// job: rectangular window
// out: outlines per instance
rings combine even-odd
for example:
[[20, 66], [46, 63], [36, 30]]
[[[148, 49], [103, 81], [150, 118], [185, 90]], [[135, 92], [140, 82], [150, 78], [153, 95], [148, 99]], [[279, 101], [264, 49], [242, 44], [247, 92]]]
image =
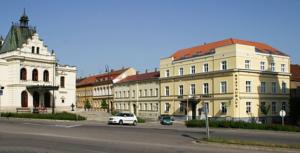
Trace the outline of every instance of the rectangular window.
[[261, 93], [266, 93], [266, 82], [261, 82]]
[[282, 93], [285, 94], [286, 94], [286, 83], [284, 82], [282, 82]]
[[190, 89], [190, 93], [191, 95], [195, 95], [195, 84], [191, 84]]
[[260, 62], [260, 67], [261, 71], [264, 71], [265, 69], [265, 62]]
[[183, 68], [179, 68], [179, 70], [178, 75], [182, 76], [183, 74]]
[[154, 90], [150, 89], [150, 94], [151, 98], [153, 95], [153, 91]]
[[179, 91], [178, 95], [183, 95], [183, 85], [179, 85], [179, 90], [178, 93]]
[[274, 72], [275, 72], [275, 63], [271, 63], [271, 71]]
[[227, 61], [222, 61], [221, 64], [221, 68], [219, 69], [223, 70], [226, 70], [227, 68]]
[[142, 97], [142, 90], [139, 90], [139, 97]]
[[169, 70], [166, 70], [165, 73], [165, 77], [169, 77], [170, 75], [170, 74]]
[[153, 105], [154, 104], [150, 103], [150, 108], [151, 112], [153, 109]]
[[222, 114], [226, 114], [227, 113], [227, 109], [226, 104], [225, 102], [222, 102], [220, 108], [220, 110]]
[[129, 90], [127, 96], [129, 99], [130, 95], [130, 91]]
[[147, 97], [148, 96], [148, 92], [146, 88], [144, 91], [144, 96]]
[[158, 96], [158, 88], [156, 88], [155, 96]]
[[250, 69], [250, 60], [245, 60], [245, 69]]
[[203, 94], [209, 94], [209, 87], [208, 83], [204, 83], [203, 86]]
[[135, 97], [135, 90], [133, 90], [132, 93], [132, 97]]
[[195, 66], [193, 66], [195, 65], [191, 66], [190, 70], [190, 74], [195, 74]]
[[281, 110], [287, 111], [286, 110], [286, 102], [282, 102], [282, 105]]
[[39, 47], [36, 48], [37, 54], [39, 54]]
[[180, 102], [180, 104], [179, 108], [180, 112], [184, 112], [184, 103], [182, 102]]
[[203, 66], [203, 72], [208, 72], [209, 68], [208, 70], [208, 63], [205, 63]]
[[251, 113], [251, 102], [246, 102], [246, 113]]
[[66, 77], [62, 76], [60, 78], [60, 86], [61, 88], [65, 88], [65, 78]]
[[126, 92], [127, 91], [123, 91], [124, 98], [127, 97]]
[[285, 64], [281, 64], [281, 72], [285, 72]]
[[208, 114], [209, 112], [209, 102], [205, 102], [205, 105], [204, 112], [206, 108], [207, 112]]
[[169, 96], [169, 87], [167, 85], [165, 88], [165, 96]]
[[166, 113], [169, 112], [170, 108], [170, 104], [169, 103], [165, 103], [165, 111]]
[[272, 102], [272, 114], [276, 114], [276, 102]]
[[246, 81], [246, 92], [249, 93], [251, 92], [251, 81]]
[[277, 90], [276, 85], [277, 87], [276, 82], [272, 82], [272, 93], [276, 93]]
[[145, 110], [148, 110], [148, 106], [149, 105], [145, 104]]
[[226, 93], [227, 91], [227, 85], [226, 81], [222, 81], [220, 84], [220, 93]]

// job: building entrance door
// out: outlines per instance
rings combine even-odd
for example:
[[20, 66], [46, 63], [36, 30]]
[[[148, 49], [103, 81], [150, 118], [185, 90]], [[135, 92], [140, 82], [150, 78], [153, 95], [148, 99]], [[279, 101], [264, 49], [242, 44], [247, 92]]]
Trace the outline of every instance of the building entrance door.
[[197, 114], [196, 107], [196, 103], [193, 102], [192, 105], [191, 110], [192, 108], [192, 118], [193, 120], [196, 119], [196, 112]]
[[34, 92], [33, 95], [33, 106], [35, 107], [39, 107], [39, 97], [40, 97], [38, 92]]
[[47, 91], [44, 95], [44, 107], [51, 107], [50, 104], [50, 93], [48, 92]]
[[135, 115], [137, 115], [136, 112], [137, 114], [136, 105], [137, 104], [133, 104], [133, 110]]

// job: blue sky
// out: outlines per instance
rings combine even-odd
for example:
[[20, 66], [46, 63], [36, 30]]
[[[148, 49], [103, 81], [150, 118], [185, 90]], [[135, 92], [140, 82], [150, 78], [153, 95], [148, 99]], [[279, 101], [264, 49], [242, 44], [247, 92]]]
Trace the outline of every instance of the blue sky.
[[177, 50], [209, 42], [230, 38], [236, 38], [262, 42], [266, 43], [290, 55], [293, 63], [300, 64], [299, 58], [300, 52], [300, 0], [294, 0], [217, 0], [124, 0], [50, 0], [46, 1], [32, 0], [5, 0], [1, 1], [0, 18], [0, 35], [6, 36], [12, 22], [17, 22], [25, 7], [30, 20], [30, 24], [37, 27], [40, 37], [44, 39], [50, 50], [54, 49], [60, 62], [64, 64], [76, 65], [78, 68], [78, 75], [81, 76], [93, 73], [105, 72], [105, 64], [114, 69], [131, 66], [141, 71], [158, 67], [160, 58], [169, 56]]

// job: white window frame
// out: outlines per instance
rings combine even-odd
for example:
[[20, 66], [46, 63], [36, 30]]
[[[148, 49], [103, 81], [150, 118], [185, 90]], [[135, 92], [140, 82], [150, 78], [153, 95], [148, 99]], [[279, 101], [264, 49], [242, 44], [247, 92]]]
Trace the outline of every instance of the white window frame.
[[[227, 93], [227, 82], [226, 81], [222, 81], [220, 82], [220, 93]], [[223, 85], [224, 85], [224, 88], [223, 88]], [[225, 83], [223, 84], [223, 83]], [[223, 90], [223, 89], [225, 89]]]
[[285, 64], [281, 64], [281, 72], [285, 72]]
[[265, 71], [265, 62], [261, 61], [260, 64], [260, 69], [261, 71]]
[[209, 84], [207, 83], [203, 83], [203, 94], [209, 94]]
[[246, 102], [246, 113], [251, 113], [251, 109], [252, 111], [251, 106], [251, 102]]
[[184, 94], [183, 91], [184, 93], [183, 85], [179, 85], [178, 88], [178, 95], [182, 96]]
[[195, 84], [191, 84], [190, 87], [190, 93], [191, 95], [195, 95], [196, 93], [196, 88]]
[[250, 69], [250, 60], [245, 60], [245, 69]]
[[261, 86], [260, 91], [262, 93], [266, 93], [266, 82], [261, 82]]
[[226, 102], [221, 102], [220, 105], [220, 109], [221, 113], [225, 115], [226, 113], [227, 115], [227, 109]]
[[274, 72], [275, 72], [276, 66], [275, 68], [275, 63], [271, 63], [271, 71]]
[[287, 86], [286, 82], [283, 81], [282, 84], [282, 93], [285, 94], [287, 93], [287, 91], [286, 88], [287, 90], [286, 84]]
[[208, 72], [209, 71], [209, 67], [208, 63], [204, 63], [203, 66], [203, 72]]
[[190, 74], [195, 74], [196, 72], [195, 64], [194, 66], [193, 64], [190, 68]]
[[170, 77], [170, 70], [165, 70], [165, 77]]
[[181, 66], [178, 70], [178, 74], [179, 76], [183, 76], [184, 72], [183, 66], [182, 68]]
[[246, 91], [247, 93], [251, 93], [251, 81], [246, 81]]
[[227, 65], [227, 61], [225, 60], [223, 61], [221, 61], [220, 66], [220, 70], [227, 70], [228, 69]]
[[170, 91], [169, 86], [165, 86], [165, 96], [169, 96], [170, 95], [169, 91], [170, 93], [169, 89]]

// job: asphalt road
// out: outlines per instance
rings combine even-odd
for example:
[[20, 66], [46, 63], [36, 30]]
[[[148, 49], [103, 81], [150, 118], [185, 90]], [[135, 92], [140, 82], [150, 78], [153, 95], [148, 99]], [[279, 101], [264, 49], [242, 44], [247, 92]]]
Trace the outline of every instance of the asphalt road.
[[[195, 143], [195, 140], [205, 136], [203, 129], [192, 129], [171, 127], [164, 128], [157, 125], [141, 125], [136, 127], [130, 126], [124, 126], [97, 124], [81, 122], [56, 122], [23, 120], [6, 120], [0, 119], [0, 153], [50, 153], [54, 152], [63, 153], [132, 153], [186, 153], [199, 153], [203, 152], [230, 153], [241, 152], [245, 153], [262, 152], [266, 153], [271, 152], [296, 152], [300, 150], [292, 150], [273, 148], [242, 147], [238, 147], [230, 145], [224, 145], [205, 143]], [[212, 130], [213, 134], [229, 135], [235, 137], [234, 133], [238, 133], [246, 136], [247, 138], [249, 132], [240, 130], [236, 131], [226, 130]], [[295, 137], [291, 137], [291, 141], [296, 141], [300, 143], [299, 134], [290, 133], [286, 135], [283, 133], [275, 133], [275, 135], [279, 134], [281, 136], [289, 137], [289, 135], [296, 135]], [[266, 132], [267, 135], [275, 136], [273, 134]], [[258, 132], [258, 135], [265, 135], [262, 133]], [[250, 131], [250, 135], [254, 135]]]

